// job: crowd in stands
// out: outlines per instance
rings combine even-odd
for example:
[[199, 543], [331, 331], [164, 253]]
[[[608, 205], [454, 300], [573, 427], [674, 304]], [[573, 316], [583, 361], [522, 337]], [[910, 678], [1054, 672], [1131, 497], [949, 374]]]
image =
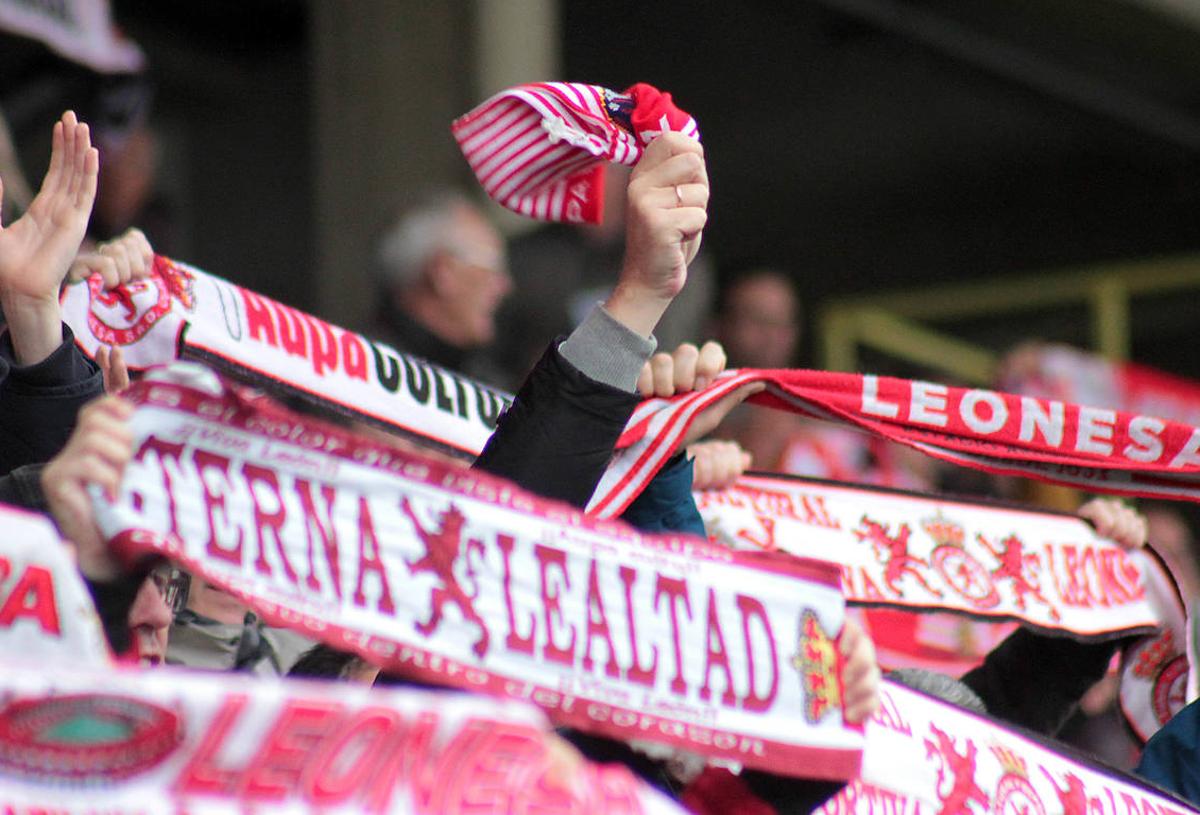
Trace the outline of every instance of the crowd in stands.
[[[699, 253], [710, 196], [704, 149], [696, 140], [668, 131], [650, 143], [627, 179], [609, 180], [618, 200], [602, 232], [558, 225], [509, 247], [470, 196], [444, 190], [402, 214], [378, 244], [378, 338], [408, 352], [500, 386], [519, 383], [514, 400], [473, 467], [574, 507], [585, 508], [633, 411], [644, 398], [701, 391], [728, 367], [789, 368], [797, 364], [801, 308], [789, 270], [757, 268], [730, 277], [716, 294], [712, 260]], [[136, 227], [98, 244], [85, 237], [104, 170], [87, 124], [68, 111], [53, 128], [51, 163], [39, 190], [21, 211], [8, 210], [0, 230], [0, 303], [7, 328], [0, 340], [0, 501], [48, 514], [71, 546], [115, 656], [151, 670], [161, 665], [269, 676], [293, 675], [362, 683], [410, 684], [410, 679], [261, 620], [253, 609], [219, 587], [162, 559], [127, 560], [104, 540], [93, 513], [96, 494], [115, 498], [134, 449], [128, 422], [135, 408], [120, 396], [131, 380], [119, 348], [103, 348], [95, 361], [82, 352], [62, 317], [59, 294], [66, 282], [95, 276], [110, 291], [150, 275], [154, 250]], [[929, 492], [941, 486], [940, 469], [911, 449], [805, 418], [742, 403], [764, 386], [749, 384], [705, 410], [689, 430], [684, 446], [621, 518], [645, 532], [706, 533], [692, 490], [725, 488], [752, 469]], [[1085, 643], [1018, 627], [961, 677], [910, 669], [891, 672], [895, 680], [1033, 732], [1055, 737], [1085, 702], [1093, 715], [1113, 710], [1110, 670], [1121, 639]], [[560, 735], [588, 759], [620, 762], [698, 812], [719, 812], [738, 800], [737, 811], [810, 812], [841, 785], [749, 771], [736, 775], [635, 745], [565, 729]], [[1126, 504], [1099, 498], [1076, 507], [1100, 534], [1131, 550], [1161, 540], [1189, 600], [1198, 585], [1189, 530], [1163, 505], [1138, 513]], [[1200, 807], [1200, 730], [1192, 704], [1147, 745], [1137, 771]], [[848, 621], [840, 639], [846, 720], [860, 725], [876, 713], [881, 675], [868, 618]]]

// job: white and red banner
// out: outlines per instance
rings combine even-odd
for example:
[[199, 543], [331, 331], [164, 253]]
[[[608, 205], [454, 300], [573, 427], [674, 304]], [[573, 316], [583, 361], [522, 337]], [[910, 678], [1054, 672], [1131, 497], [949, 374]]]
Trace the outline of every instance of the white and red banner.
[[747, 475], [727, 490], [697, 492], [694, 496], [712, 540], [740, 549], [782, 550], [801, 556], [838, 563], [842, 570], [842, 585], [848, 602], [916, 610], [939, 609], [991, 619], [1017, 620], [1038, 628], [1068, 632], [1085, 638], [1152, 632], [1162, 621], [1143, 588], [1144, 554], [1128, 551], [1096, 535], [1091, 526], [1076, 516], [786, 476]]
[[156, 255], [151, 277], [105, 292], [99, 276], [65, 287], [62, 299], [64, 320], [70, 325], [82, 350], [93, 358], [99, 345], [121, 346], [128, 366], [135, 371], [166, 364], [180, 358], [197, 358], [226, 373], [262, 386], [281, 388], [341, 412], [415, 436], [433, 444], [472, 457], [480, 453], [502, 410], [513, 400], [510, 395], [321, 320], [185, 264]]
[[881, 711], [868, 723], [862, 775], [816, 811], [822, 815], [981, 815], [988, 813], [1019, 815], [1174, 815], [1196, 812], [1185, 803], [1117, 771], [1076, 760], [989, 719], [884, 680]]
[[968, 389], [889, 377], [803, 370], [745, 370], [728, 372], [704, 390], [669, 399], [647, 399], [635, 411], [620, 442], [621, 451], [599, 485], [587, 509], [603, 518], [619, 515], [678, 448], [690, 424], [701, 411], [743, 385], [764, 381], [766, 390], [749, 398], [753, 402], [826, 420], [848, 423], [946, 461], [993, 473], [1024, 476], [1110, 494], [1200, 501], [1200, 429], [1151, 416], [979, 389]]
[[543, 715], [532, 706], [473, 695], [406, 689], [375, 689], [351, 683], [298, 681], [264, 682], [234, 674], [215, 674], [160, 668], [148, 671], [83, 669], [56, 671], [18, 662], [8, 653], [0, 677], [0, 811], [17, 815], [60, 812], [64, 815], [280, 812], [437, 815], [468, 812], [654, 815], [683, 812], [621, 765], [594, 765], [583, 760], [553, 735]]
[[67, 544], [62, 541], [54, 527], [44, 516], [0, 504], [0, 523], [4, 531], [0, 539], [0, 655], [20, 655], [27, 659], [38, 659], [43, 666], [103, 666], [111, 663], [109, 648], [90, 596], [76, 568]]
[[[1074, 516], [1028, 508], [1010, 507], [788, 476], [749, 475], [727, 490], [696, 492], [695, 498], [712, 540], [737, 548], [776, 549], [841, 564], [847, 603], [867, 607], [864, 624], [876, 643], [883, 668], [923, 667], [960, 676], [975, 665], [1012, 627], [983, 631], [955, 629], [939, 614], [888, 615], [886, 610], [954, 613], [980, 619], [1007, 620], [1084, 639], [1146, 634], [1125, 649], [1120, 704], [1135, 733], [1145, 741], [1188, 702], [1187, 626], [1177, 588], [1155, 555], [1140, 551], [1128, 552], [1097, 535], [1089, 524]], [[940, 624], [943, 636], [929, 636]]]
[[[702, 391], [671, 399], [649, 399], [636, 410], [621, 441], [621, 450], [595, 492], [588, 511], [603, 517], [616, 517], [634, 499], [677, 448], [689, 424], [701, 410], [743, 384], [763, 380], [769, 387], [751, 401], [854, 426], [951, 462], [990, 472], [1025, 476], [1106, 493], [1199, 501], [1200, 497], [1200, 429], [1151, 416], [1039, 398], [875, 376], [799, 370], [733, 370]], [[282, 389], [472, 457], [481, 450], [510, 396], [182, 264], [159, 256], [152, 278], [105, 293], [98, 277], [65, 288], [64, 315], [85, 352], [93, 355], [100, 344], [123, 346], [130, 367], [144, 368], [182, 358], [198, 358], [233, 376]]]
[[559, 723], [614, 738], [650, 741], [782, 774], [844, 779], [856, 773], [862, 734], [841, 721], [840, 660], [835, 643], [845, 615], [837, 566], [772, 552], [734, 552], [697, 538], [642, 535], [624, 524], [600, 521], [561, 504], [545, 501], [487, 474], [453, 468], [294, 415], [266, 401], [223, 389], [214, 375], [192, 365], [136, 383], [128, 396], [139, 406], [131, 423], [136, 449], [117, 503], [94, 502], [102, 530], [120, 547], [154, 549], [244, 599], [273, 624], [289, 626], [411, 678], [537, 702]]

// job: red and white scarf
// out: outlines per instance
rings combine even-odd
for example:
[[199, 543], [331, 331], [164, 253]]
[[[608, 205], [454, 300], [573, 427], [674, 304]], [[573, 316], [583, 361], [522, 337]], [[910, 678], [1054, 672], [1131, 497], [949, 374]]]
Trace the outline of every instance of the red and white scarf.
[[543, 716], [534, 706], [471, 695], [407, 689], [374, 689], [349, 682], [261, 681], [240, 675], [182, 671], [166, 667], [145, 671], [95, 669], [49, 670], [5, 653], [0, 679], [0, 810], [9, 813], [60, 813], [135, 812], [157, 815], [250, 812], [452, 813], [457, 812], [664, 815], [683, 811], [622, 765], [593, 765], [565, 751]]
[[1117, 771], [1062, 754], [1047, 744], [1016, 732], [991, 719], [964, 710], [884, 680], [881, 709], [868, 724], [862, 775], [816, 811], [822, 815], [917, 815], [923, 813], [942, 815], [984, 815], [988, 813], [1012, 813], [1082, 815], [1173, 815], [1197, 811], [1185, 803]]
[[624, 524], [599, 521], [563, 505], [539, 499], [500, 479], [417, 457], [225, 389], [211, 373], [194, 365], [135, 383], [128, 396], [138, 406], [131, 424], [136, 450], [115, 505], [98, 496], [94, 504], [102, 530], [121, 551], [159, 551], [242, 598], [272, 624], [289, 626], [413, 678], [536, 702], [558, 722], [610, 737], [648, 741], [778, 773], [844, 779], [857, 772], [862, 733], [842, 723], [838, 637], [845, 612], [837, 566], [776, 553], [731, 551], [696, 538], [641, 535]]
[[750, 401], [814, 417], [851, 424], [947, 461], [993, 473], [1024, 476], [1110, 494], [1200, 501], [1200, 429], [1150, 416], [978, 389], [967, 389], [889, 377], [803, 370], [745, 370], [728, 372], [704, 390], [669, 399], [648, 399], [636, 409], [618, 445], [621, 449], [599, 485], [587, 509], [603, 518], [619, 515], [681, 445], [687, 429], [701, 411], [743, 385], [764, 381], [768, 388]]
[[[901, 379], [804, 370], [732, 371], [704, 390], [670, 400], [650, 399], [637, 408], [621, 441], [622, 448], [598, 488], [588, 509], [604, 517], [618, 516], [676, 450], [696, 414], [742, 384], [766, 380], [769, 390], [752, 398], [756, 402], [858, 427], [966, 467], [1083, 487], [1094, 492], [1200, 501], [1200, 432], [1193, 427], [1145, 415], [984, 390], [970, 390]], [[511, 396], [308, 315], [189, 266], [158, 257], [152, 278], [112, 292], [104, 292], [98, 278], [65, 288], [64, 315], [83, 351], [93, 356], [100, 344], [121, 344], [133, 369], [165, 364], [179, 357], [201, 359], [228, 374], [290, 392], [468, 456], [478, 454]]]
[[578, 83], [544, 82], [521, 85], [500, 92], [452, 123], [453, 134], [477, 179], [491, 198], [516, 213], [539, 220], [600, 223], [603, 219], [605, 161], [633, 165], [640, 159], [643, 147], [663, 132], [674, 131], [698, 140], [699, 132], [694, 119], [673, 104], [670, 95], [642, 82], [620, 93], [598, 86]]
[[471, 458], [480, 453], [502, 410], [513, 400], [510, 395], [287, 306], [188, 265], [156, 255], [151, 277], [107, 292], [99, 276], [65, 287], [62, 297], [64, 320], [71, 326], [81, 350], [93, 358], [101, 345], [121, 346], [127, 365], [134, 371], [167, 364], [179, 358], [200, 360], [231, 376], [271, 390], [288, 392], [331, 410], [404, 433], [435, 447]]
[[[951, 666], [949, 658], [963, 643], [947, 643], [939, 650], [902, 638], [943, 611], [987, 620], [1015, 620], [1042, 630], [1068, 633], [1082, 639], [1145, 634], [1125, 649], [1121, 674], [1121, 708], [1134, 731], [1145, 741], [1186, 704], [1189, 661], [1185, 652], [1186, 624], [1178, 592], [1158, 558], [1147, 552], [1128, 553], [1099, 537], [1078, 516], [786, 476], [750, 475], [728, 490], [696, 492], [696, 501], [712, 540], [737, 548], [777, 549], [841, 564], [846, 602], [868, 608], [867, 628], [876, 639], [880, 662], [886, 668], [923, 667], [956, 675], [975, 665]], [[906, 619], [913, 626], [891, 641], [887, 626], [901, 624]], [[879, 609], [922, 613], [887, 617]], [[979, 657], [997, 643], [980, 643]]]
[[886, 606], [910, 610], [946, 610], [981, 618], [1015, 620], [1037, 628], [1091, 638], [1152, 632], [1163, 620], [1146, 595], [1144, 557], [1098, 537], [1087, 523], [1071, 515], [795, 477], [748, 475], [728, 490], [696, 492], [695, 497], [711, 539], [738, 549], [780, 550], [841, 565], [843, 590], [849, 603]]

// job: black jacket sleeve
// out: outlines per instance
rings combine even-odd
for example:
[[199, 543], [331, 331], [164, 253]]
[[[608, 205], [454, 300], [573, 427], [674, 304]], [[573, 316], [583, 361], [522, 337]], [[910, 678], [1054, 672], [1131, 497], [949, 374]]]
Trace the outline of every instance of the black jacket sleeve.
[[1067, 637], [1053, 637], [1021, 627], [989, 653], [982, 664], [962, 677], [962, 681], [979, 695], [991, 715], [1044, 735], [1053, 736], [1061, 729], [1088, 688], [1104, 676], [1111, 658], [1125, 640], [1115, 639], [1098, 642], [1083, 642]]
[[0, 477], [0, 502], [43, 513], [48, 512], [48, 507], [46, 503], [40, 480], [44, 464], [29, 464], [15, 469], [7, 475]]
[[585, 506], [606, 468], [618, 439], [641, 397], [590, 379], [561, 356], [556, 340], [533, 369], [518, 392], [513, 403], [500, 418], [495, 431], [473, 467], [510, 479], [525, 489], [546, 497], [565, 501], [577, 507]]
[[63, 344], [43, 361], [32, 366], [17, 366], [9, 334], [0, 338], [0, 474], [5, 474], [22, 465], [49, 460], [62, 449], [75, 426], [78, 411], [87, 402], [103, 393], [103, 381], [99, 367], [83, 355], [76, 345], [71, 330], [63, 325]]

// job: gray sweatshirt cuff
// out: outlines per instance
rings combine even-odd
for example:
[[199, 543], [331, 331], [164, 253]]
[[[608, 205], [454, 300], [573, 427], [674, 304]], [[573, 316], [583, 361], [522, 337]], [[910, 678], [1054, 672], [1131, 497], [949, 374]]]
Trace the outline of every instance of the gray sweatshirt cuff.
[[636, 392], [638, 378], [644, 365], [658, 347], [655, 337], [647, 339], [634, 332], [612, 317], [599, 303], [559, 347], [561, 355], [577, 369], [591, 379], [631, 393]]

